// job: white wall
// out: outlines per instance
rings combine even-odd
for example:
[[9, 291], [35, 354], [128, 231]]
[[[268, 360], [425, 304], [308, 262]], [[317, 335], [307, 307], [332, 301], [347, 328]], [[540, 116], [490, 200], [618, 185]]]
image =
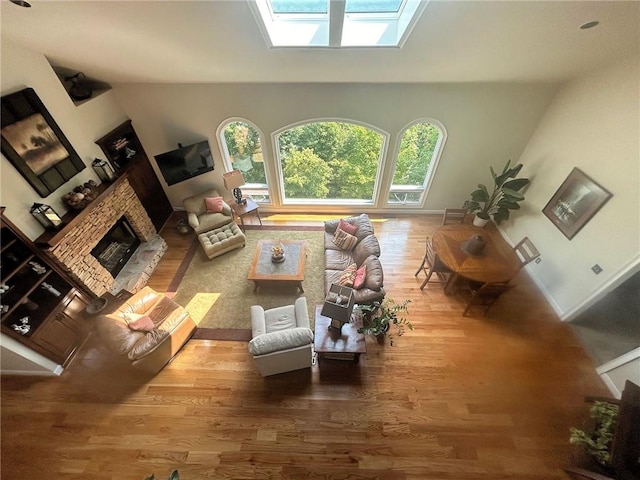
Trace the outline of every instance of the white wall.
[[[449, 206], [461, 206], [480, 179], [486, 181], [489, 176], [488, 164], [503, 165], [507, 159], [519, 157], [558, 87], [551, 85], [505, 84], [382, 84], [249, 84], [183, 85], [128, 84], [113, 86], [121, 104], [131, 119], [150, 157], [175, 148], [178, 142], [186, 143], [207, 138], [213, 150], [216, 166], [214, 171], [169, 187], [162, 181], [172, 205], [179, 208], [183, 198], [210, 185], [218, 188], [221, 193], [231, 197], [223, 188], [221, 177], [224, 169], [215, 132], [221, 122], [231, 117], [244, 117], [256, 124], [266, 136], [266, 144], [263, 149], [266, 166], [274, 172], [271, 133], [287, 125], [314, 118], [338, 118], [352, 120], [375, 126], [391, 134], [387, 157], [392, 158], [399, 132], [413, 120], [421, 118], [434, 118], [443, 123], [448, 133], [448, 138], [426, 206], [426, 210], [440, 210]], [[406, 213], [407, 207], [399, 207], [396, 211]], [[392, 167], [387, 161], [387, 171]], [[313, 210], [306, 205], [305, 211]]]
[[[634, 57], [566, 84], [557, 94], [520, 159], [532, 179], [523, 206], [525, 210], [505, 225], [504, 231], [515, 242], [527, 234], [542, 253], [542, 263], [530, 265], [529, 270], [561, 317], [567, 319], [594, 299], [601, 290], [638, 262], [640, 255], [640, 82], [639, 57]], [[572, 240], [568, 240], [541, 212], [573, 167], [578, 167], [614, 195]], [[590, 269], [596, 262], [604, 269], [597, 277]]]
[[127, 118], [117, 101], [112, 90], [77, 107], [73, 103], [45, 57], [41, 54], [25, 48], [3, 38], [1, 46], [1, 71], [0, 81], [2, 96], [29, 87], [33, 88], [45, 106], [87, 167], [50, 195], [44, 198], [39, 195], [3, 155], [0, 164], [0, 203], [6, 207], [5, 215], [31, 239], [37, 238], [44, 230], [29, 212], [31, 205], [35, 202], [45, 203], [52, 206], [61, 216], [68, 210], [60, 198], [78, 185], [92, 179], [100, 182], [90, 164], [95, 157], [105, 158], [95, 141]]
[[[26, 235], [33, 240], [43, 232], [43, 228], [28, 211], [34, 202], [48, 203], [61, 215], [67, 211], [60, 198], [75, 186], [92, 179], [99, 181], [90, 165], [95, 157], [105, 158], [100, 149], [94, 141], [126, 119], [124, 111], [120, 108], [112, 91], [106, 93], [78, 107], [74, 105], [44, 56], [38, 53], [20, 46], [3, 38], [1, 48], [1, 94], [5, 95], [29, 87], [33, 88], [87, 167], [46, 198], [40, 196], [3, 155], [0, 164], [0, 204], [6, 207], [5, 215]], [[0, 335], [0, 360], [3, 373], [38, 374], [50, 372], [59, 374], [61, 367], [4, 335]]]

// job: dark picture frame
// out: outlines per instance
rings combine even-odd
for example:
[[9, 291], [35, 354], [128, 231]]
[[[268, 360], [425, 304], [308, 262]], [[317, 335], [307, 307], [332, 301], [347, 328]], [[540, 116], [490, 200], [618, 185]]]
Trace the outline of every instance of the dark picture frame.
[[607, 190], [592, 179], [575, 166], [570, 173], [549, 201], [542, 211], [563, 234], [570, 240], [574, 237], [605, 203], [612, 197], [612, 193]]
[[32, 88], [27, 88], [0, 98], [1, 110], [0, 114], [1, 126], [1, 150], [3, 154], [38, 193], [42, 197], [46, 197], [86, 167], [84, 163]]

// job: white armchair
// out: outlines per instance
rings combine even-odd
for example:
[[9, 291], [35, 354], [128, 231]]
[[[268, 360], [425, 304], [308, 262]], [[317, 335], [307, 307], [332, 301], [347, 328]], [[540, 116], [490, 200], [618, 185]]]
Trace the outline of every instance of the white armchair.
[[196, 234], [207, 232], [230, 223], [233, 219], [231, 208], [226, 202], [223, 202], [223, 208], [222, 212], [212, 213], [207, 211], [205, 203], [205, 198], [210, 197], [219, 197], [220, 195], [216, 189], [210, 189], [196, 195], [183, 199], [183, 205], [188, 215], [188, 220], [189, 224], [194, 230]]
[[249, 351], [253, 357], [257, 367], [262, 377], [311, 367], [312, 361], [314, 335], [310, 327], [309, 316], [305, 297], [299, 297], [293, 305], [274, 308], [266, 311], [261, 306], [255, 305], [251, 307], [252, 339], [249, 343]]

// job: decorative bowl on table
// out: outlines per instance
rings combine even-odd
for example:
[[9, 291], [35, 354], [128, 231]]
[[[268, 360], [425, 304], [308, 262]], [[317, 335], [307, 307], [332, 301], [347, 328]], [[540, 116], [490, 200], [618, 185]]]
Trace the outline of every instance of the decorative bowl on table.
[[283, 262], [285, 258], [285, 254], [284, 247], [281, 243], [277, 243], [271, 247], [271, 259], [273, 263], [278, 263]]

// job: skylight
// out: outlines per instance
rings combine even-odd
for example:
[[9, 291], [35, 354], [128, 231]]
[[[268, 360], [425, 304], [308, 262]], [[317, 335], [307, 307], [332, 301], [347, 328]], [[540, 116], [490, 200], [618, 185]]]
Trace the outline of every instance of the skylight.
[[249, 0], [254, 14], [269, 45], [273, 47], [397, 47], [402, 45], [426, 4], [428, 0]]

